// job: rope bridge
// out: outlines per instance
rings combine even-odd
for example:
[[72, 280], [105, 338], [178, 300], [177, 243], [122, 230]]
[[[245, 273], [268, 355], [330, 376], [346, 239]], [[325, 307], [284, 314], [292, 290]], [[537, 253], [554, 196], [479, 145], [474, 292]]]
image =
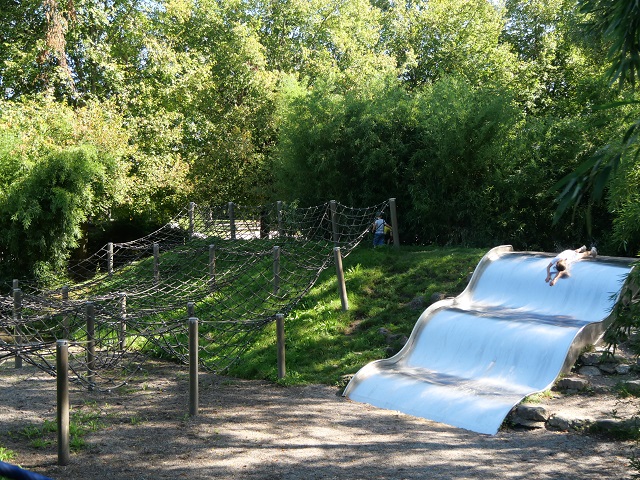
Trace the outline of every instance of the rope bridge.
[[17, 368], [23, 361], [56, 376], [55, 352], [57, 339], [69, 340], [70, 380], [90, 389], [110, 389], [126, 383], [149, 355], [188, 363], [188, 317], [199, 317], [199, 359], [201, 368], [222, 374], [240, 358], [264, 327], [274, 321], [278, 314], [287, 315], [314, 285], [322, 271], [334, 263], [334, 248], [339, 246], [342, 256], [348, 255], [364, 238], [377, 213], [389, 207], [388, 202], [365, 208], [351, 208], [332, 201], [322, 205], [306, 208], [280, 202], [260, 207], [243, 207], [232, 203], [219, 207], [198, 206], [192, 203], [161, 228], [145, 237], [129, 242], [108, 244], [88, 258], [71, 264], [59, 286], [45, 289], [32, 282], [14, 280], [9, 295], [0, 296], [0, 361], [14, 356]]

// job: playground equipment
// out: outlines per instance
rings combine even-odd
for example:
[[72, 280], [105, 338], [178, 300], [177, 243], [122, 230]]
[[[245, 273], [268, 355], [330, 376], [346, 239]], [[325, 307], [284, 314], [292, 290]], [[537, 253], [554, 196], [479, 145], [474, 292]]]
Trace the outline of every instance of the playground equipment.
[[512, 246], [500, 246], [489, 251], [479, 263], [465, 291], [457, 297], [436, 302], [424, 311], [418, 320], [407, 343], [396, 356], [367, 364], [353, 377], [342, 394], [352, 400], [448, 424], [480, 433], [495, 434], [511, 409], [529, 395], [548, 389], [560, 374], [569, 371], [583, 348], [598, 341], [611, 319], [610, 313], [632, 268], [633, 259], [608, 257], [581, 260], [572, 265], [570, 277], [561, 279], [552, 287], [545, 283], [546, 267], [555, 254], [531, 252], [514, 252]]
[[[190, 317], [199, 319], [199, 366], [211, 372], [224, 373], [236, 362], [265, 327], [291, 311], [315, 283], [323, 270], [342, 261], [367, 235], [377, 212], [388, 210], [395, 219], [395, 198], [382, 203], [362, 208], [349, 207], [334, 201], [311, 207], [301, 207], [283, 202], [251, 207], [230, 203], [220, 206], [189, 204], [168, 223], [145, 237], [124, 243], [109, 243], [89, 257], [73, 263], [59, 275], [60, 285], [41, 287], [27, 280], [14, 279], [8, 295], [0, 295], [0, 359], [15, 358], [16, 369], [24, 362], [56, 376], [55, 356], [57, 340], [68, 340], [70, 380], [87, 388], [107, 390], [120, 386], [138, 373], [148, 353], [189, 364]], [[345, 310], [346, 291], [340, 291]]]

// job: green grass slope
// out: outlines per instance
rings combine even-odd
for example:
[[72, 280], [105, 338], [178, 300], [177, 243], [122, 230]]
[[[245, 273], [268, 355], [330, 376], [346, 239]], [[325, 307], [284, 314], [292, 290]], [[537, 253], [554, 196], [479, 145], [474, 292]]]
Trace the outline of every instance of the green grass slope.
[[[487, 250], [459, 248], [404, 247], [397, 249], [384, 247], [375, 249], [363, 244], [343, 260], [349, 311], [342, 311], [335, 268], [325, 271], [317, 283], [292, 314], [285, 318], [286, 358], [286, 377], [278, 382], [285, 384], [319, 383], [339, 386], [344, 384], [346, 376], [355, 372], [370, 361], [391, 356], [400, 349], [402, 337], [408, 337], [423, 310], [430, 304], [432, 295], [456, 296], [464, 290], [475, 267]], [[275, 325], [270, 325], [228, 373], [234, 377], [277, 380], [277, 350]]]

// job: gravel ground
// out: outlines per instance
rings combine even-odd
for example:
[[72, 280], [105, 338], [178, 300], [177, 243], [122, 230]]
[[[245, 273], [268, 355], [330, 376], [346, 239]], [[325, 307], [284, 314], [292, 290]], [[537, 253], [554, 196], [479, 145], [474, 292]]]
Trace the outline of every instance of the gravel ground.
[[[239, 380], [202, 373], [200, 379], [200, 408], [197, 417], [188, 416], [188, 366], [147, 362], [146, 373], [127, 387], [107, 394], [71, 388], [71, 411], [99, 417], [99, 427], [85, 436], [86, 447], [72, 453], [69, 466], [59, 466], [55, 439], [38, 448], [25, 435], [29, 426], [42, 427], [46, 420], [56, 422], [55, 380], [29, 366], [17, 371], [9, 361], [0, 366], [0, 445], [18, 454], [12, 462], [57, 480], [128, 479], [215, 479], [442, 479], [617, 479], [632, 478], [629, 459], [639, 452], [637, 442], [613, 441], [574, 432], [555, 432], [544, 429], [524, 430], [504, 428], [494, 436], [478, 434], [392, 411], [378, 409], [343, 398], [338, 388], [321, 385], [282, 387], [267, 382]], [[600, 388], [597, 395], [556, 395], [543, 401], [548, 409], [573, 418], [636, 415], [639, 409], [638, 398], [622, 400]]]

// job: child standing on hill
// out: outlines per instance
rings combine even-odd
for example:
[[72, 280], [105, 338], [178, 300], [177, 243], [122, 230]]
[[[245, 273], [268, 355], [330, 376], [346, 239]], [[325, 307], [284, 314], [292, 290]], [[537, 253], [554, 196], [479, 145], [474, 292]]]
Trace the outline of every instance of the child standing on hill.
[[373, 243], [373, 247], [384, 245], [385, 243], [385, 227], [391, 227], [385, 221], [383, 217], [383, 213], [381, 212], [377, 215], [377, 219], [373, 223], [371, 227], [374, 234]]
[[578, 249], [572, 250], [565, 250], [552, 259], [546, 268], [547, 274], [545, 281], [552, 287], [558, 279], [569, 275], [569, 266], [574, 262], [589, 256], [595, 258], [597, 255], [597, 250], [593, 246], [589, 252], [584, 245]]

